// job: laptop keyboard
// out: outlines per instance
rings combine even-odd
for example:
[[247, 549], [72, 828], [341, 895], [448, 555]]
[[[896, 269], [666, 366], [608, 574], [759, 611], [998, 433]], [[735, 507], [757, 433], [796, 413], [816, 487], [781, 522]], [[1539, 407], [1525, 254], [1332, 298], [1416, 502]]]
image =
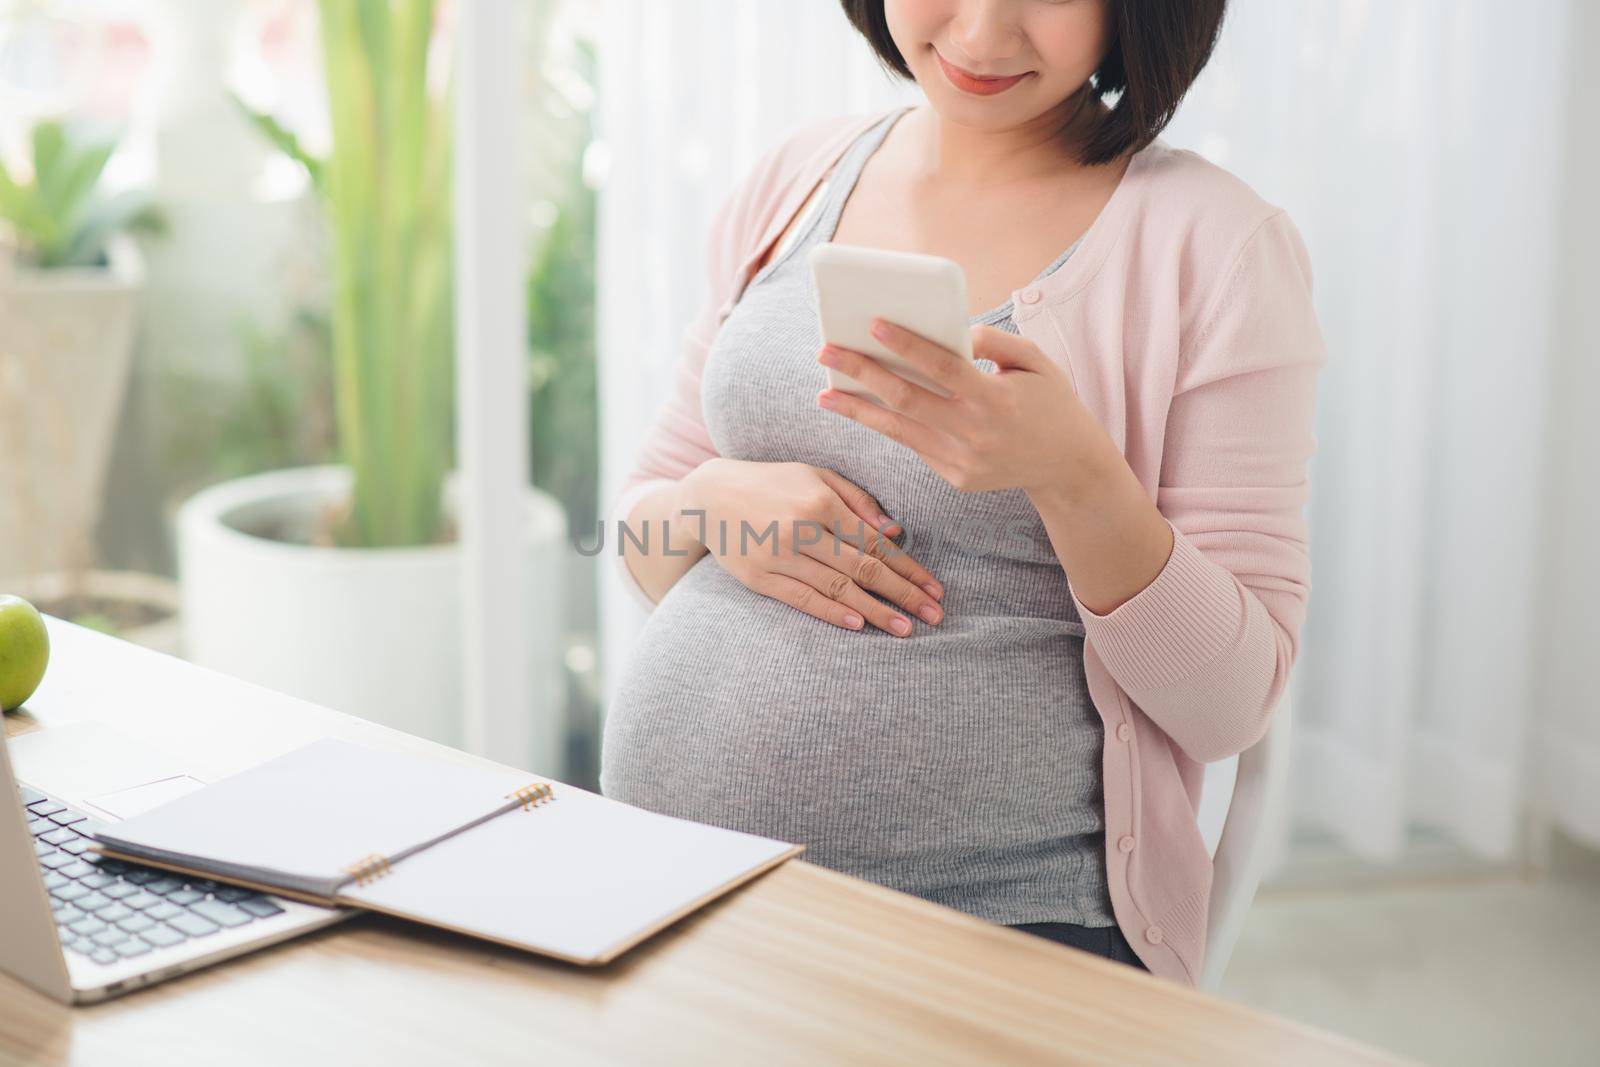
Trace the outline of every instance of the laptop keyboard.
[[90, 833], [101, 825], [83, 814], [23, 785], [21, 792], [44, 881], [51, 898], [60, 941], [67, 950], [101, 964], [111, 964], [280, 914], [285, 910], [264, 894], [115, 860], [98, 858], [90, 849]]

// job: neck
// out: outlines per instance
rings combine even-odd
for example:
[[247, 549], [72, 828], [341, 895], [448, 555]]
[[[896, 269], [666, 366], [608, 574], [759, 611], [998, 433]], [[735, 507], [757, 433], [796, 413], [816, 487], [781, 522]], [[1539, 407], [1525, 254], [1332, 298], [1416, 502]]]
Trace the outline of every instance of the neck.
[[1021, 183], [1047, 178], [1059, 180], [1065, 169], [1082, 169], [1073, 151], [1104, 105], [1075, 94], [1054, 108], [1022, 124], [1001, 129], [981, 129], [959, 125], [929, 107], [916, 107], [925, 133], [920, 145], [912, 150], [912, 170], [919, 180], [937, 180], [942, 185], [969, 185], [993, 188], [996, 184]]

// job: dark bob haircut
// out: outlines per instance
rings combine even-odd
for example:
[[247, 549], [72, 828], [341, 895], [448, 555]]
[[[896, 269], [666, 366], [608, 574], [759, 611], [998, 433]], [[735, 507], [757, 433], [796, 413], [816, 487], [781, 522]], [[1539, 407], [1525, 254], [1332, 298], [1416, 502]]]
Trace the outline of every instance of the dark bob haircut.
[[[1092, 77], [1085, 100], [1115, 97], [1114, 105], [1083, 139], [1077, 150], [1079, 161], [1091, 165], [1105, 164], [1148, 145], [1170, 121], [1183, 97], [1209, 59], [1221, 27], [1227, 0], [1106, 0], [1111, 44]], [[909, 80], [914, 78], [888, 31], [883, 0], [840, 0], [845, 13], [890, 72]]]

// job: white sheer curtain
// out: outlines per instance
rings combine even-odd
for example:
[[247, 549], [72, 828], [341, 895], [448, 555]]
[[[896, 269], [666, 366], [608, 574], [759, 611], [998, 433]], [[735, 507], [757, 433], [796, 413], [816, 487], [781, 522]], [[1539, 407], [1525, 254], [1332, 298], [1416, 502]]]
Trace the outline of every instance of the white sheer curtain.
[[1416, 825], [1439, 829], [1476, 854], [1498, 860], [1514, 855], [1528, 795], [1525, 760], [1536, 718], [1540, 630], [1541, 479], [1554, 333], [1560, 198], [1567, 125], [1564, 60], [1569, 3], [1535, 0], [1512, 9], [1490, 0], [1326, 1], [1236, 0], [1219, 51], [1166, 137], [1205, 152], [1289, 210], [1305, 232], [1315, 268], [1317, 300], [1331, 355], [1322, 383], [1312, 501], [1313, 595], [1296, 682], [1296, 811], [1302, 823], [1322, 828], [1366, 858], [1395, 858]]
[[[1330, 360], [1322, 384], [1311, 512], [1315, 586], [1296, 683], [1295, 816], [1368, 859], [1396, 859], [1415, 827], [1433, 827], [1481, 857], [1510, 858], [1551, 751], [1569, 779], [1600, 769], [1600, 727], [1580, 669], [1549, 671], [1550, 647], [1582, 650], [1552, 619], [1593, 610], [1570, 591], [1573, 577], [1600, 585], [1573, 535], [1553, 546], [1548, 531], [1600, 515], [1593, 499], [1567, 494], [1543, 512], [1543, 473], [1578, 442], [1573, 431], [1552, 431], [1548, 398], [1583, 331], [1557, 327], [1566, 144], [1578, 130], [1565, 58], [1574, 20], [1571, 0], [1533, 0], [1513, 8], [1486, 0], [1234, 0], [1217, 55], [1164, 137], [1213, 158], [1292, 213], [1310, 246]], [[680, 332], [700, 299], [704, 227], [716, 203], [755, 154], [804, 118], [918, 97], [885, 81], [833, 0], [794, 2], [611, 0], [602, 107], [609, 170], [601, 211], [601, 340], [607, 493], [616, 485], [678, 353]], [[606, 573], [607, 673], [614, 678], [641, 616]], [[1555, 818], [1600, 837], [1600, 799], [1571, 788], [1544, 796]]]
[[1600, 422], [1595, 419], [1600, 388], [1600, 238], [1600, 137], [1595, 137], [1596, 114], [1600, 112], [1600, 67], [1571, 58], [1592, 56], [1600, 46], [1600, 4], [1574, 2], [1567, 27], [1569, 78], [1566, 190], [1561, 205], [1562, 244], [1558, 254], [1562, 277], [1548, 439], [1551, 455], [1546, 479], [1545, 564], [1541, 589], [1546, 607], [1536, 700], [1543, 719], [1538, 745], [1532, 749], [1530, 762], [1535, 768], [1536, 826], [1548, 818], [1587, 842], [1600, 847], [1600, 687], [1594, 682], [1595, 651], [1600, 648], [1600, 557], [1593, 548], [1600, 539], [1600, 480], [1593, 469], [1600, 458]]

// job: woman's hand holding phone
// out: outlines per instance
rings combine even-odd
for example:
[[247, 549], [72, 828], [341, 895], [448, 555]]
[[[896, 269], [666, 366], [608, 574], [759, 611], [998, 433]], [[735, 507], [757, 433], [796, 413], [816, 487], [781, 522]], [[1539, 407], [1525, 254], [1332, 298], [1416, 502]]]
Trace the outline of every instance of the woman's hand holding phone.
[[[942, 619], [942, 587], [925, 568], [889, 539], [898, 529], [868, 493], [832, 470], [797, 462], [750, 462], [717, 457], [703, 463], [681, 481], [681, 510], [700, 512], [690, 520], [702, 524], [699, 538], [721, 566], [749, 588], [842, 628], [861, 629], [865, 622], [899, 637], [911, 634], [910, 614], [934, 624]], [[878, 596], [903, 609], [903, 613], [878, 600]]]

